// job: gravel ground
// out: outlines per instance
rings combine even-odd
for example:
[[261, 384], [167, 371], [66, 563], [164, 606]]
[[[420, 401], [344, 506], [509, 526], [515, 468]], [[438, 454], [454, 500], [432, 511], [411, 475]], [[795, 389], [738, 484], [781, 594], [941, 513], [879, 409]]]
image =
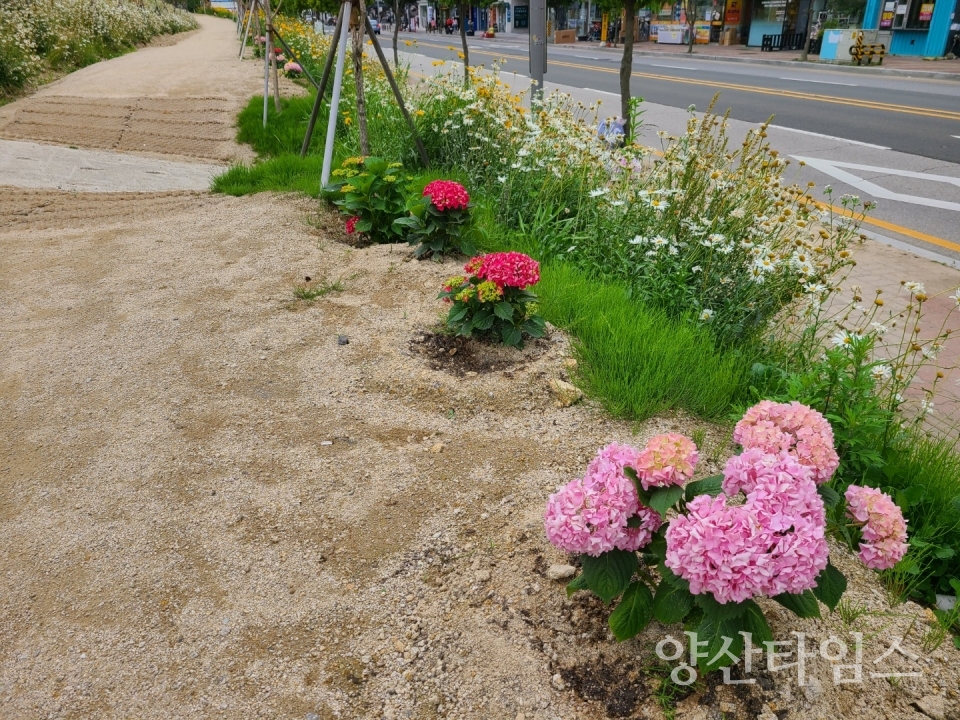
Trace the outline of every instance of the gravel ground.
[[[679, 718], [958, 718], [959, 654], [948, 641], [926, 652], [930, 614], [910, 603], [891, 609], [875, 577], [838, 549], [839, 564], [852, 580], [849, 609], [820, 621], [797, 621], [766, 602], [778, 641], [804, 631], [810, 648], [833, 635], [852, 643], [851, 632], [864, 632], [862, 683], [835, 685], [830, 661], [811, 659], [803, 687], [792, 672], [757, 671], [755, 684], [726, 685], [716, 675], [668, 698], [658, 688], [665, 672], [651, 648], [681, 628], [653, 625], [636, 640], [616, 646], [605, 627], [605, 608], [583, 592], [568, 599], [554, 576], [569, 559], [546, 544], [541, 521], [545, 496], [579, 472], [600, 445], [613, 440], [639, 443], [663, 429], [692, 430], [684, 418], [664, 418], [638, 425], [614, 421], [592, 403], [557, 408], [548, 381], [568, 378], [570, 349], [560, 333], [511, 353], [472, 344], [445, 351], [424, 338], [441, 317], [436, 288], [457, 266], [413, 261], [406, 247], [353, 248], [341, 242], [339, 219], [318, 214], [314, 203], [288, 196], [222, 197], [190, 192], [82, 194], [7, 187], [0, 189], [0, 319], [0, 718], [439, 718], [537, 720], [614, 717], [662, 718], [665, 705]], [[294, 286], [336, 283], [338, 288], [311, 302], [294, 299]], [[725, 450], [723, 436], [707, 428], [706, 465], [716, 464]], [[915, 660], [898, 653], [874, 663], [897, 636]], [[870, 672], [920, 672], [916, 678], [876, 679]], [[117, 93], [125, 93], [123, 72], [115, 70]], [[209, 95], [210, 78], [190, 92]]]

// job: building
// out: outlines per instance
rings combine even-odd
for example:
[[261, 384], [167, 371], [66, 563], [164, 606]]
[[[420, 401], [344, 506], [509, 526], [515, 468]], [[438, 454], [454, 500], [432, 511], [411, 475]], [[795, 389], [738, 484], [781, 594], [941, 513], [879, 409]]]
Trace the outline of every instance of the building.
[[868, 0], [863, 26], [865, 30], [876, 31], [876, 42], [885, 44], [890, 54], [930, 57], [939, 57], [945, 54], [951, 34], [951, 25], [960, 22], [960, 0]]

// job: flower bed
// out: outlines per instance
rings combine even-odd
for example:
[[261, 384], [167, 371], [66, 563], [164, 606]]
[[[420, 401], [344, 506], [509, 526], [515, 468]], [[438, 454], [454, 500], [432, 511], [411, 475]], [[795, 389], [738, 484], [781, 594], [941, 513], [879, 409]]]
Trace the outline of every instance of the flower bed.
[[68, 72], [108, 57], [117, 55], [160, 34], [182, 32], [196, 27], [196, 21], [185, 13], [160, 0], [9, 0], [0, 13], [0, 92], [7, 93], [17, 90], [49, 69]]

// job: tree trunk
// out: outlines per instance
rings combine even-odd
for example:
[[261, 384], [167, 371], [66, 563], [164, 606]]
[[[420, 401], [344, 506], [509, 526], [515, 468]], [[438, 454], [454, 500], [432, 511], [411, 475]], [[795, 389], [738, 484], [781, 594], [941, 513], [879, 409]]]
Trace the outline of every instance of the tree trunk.
[[357, 118], [360, 149], [361, 155], [366, 156], [370, 155], [368, 135], [362, 70], [364, 26], [366, 15], [366, 6], [364, 0], [358, 0], [359, 21], [353, 30], [353, 60], [356, 94]]
[[458, 7], [460, 35], [462, 46], [464, 69], [464, 85], [469, 87], [469, 55], [466, 31], [466, 19], [469, 9], [469, 5], [461, 1]]
[[691, 0], [687, 5], [687, 18], [689, 27], [688, 46], [687, 52], [692, 54], [695, 38], [696, 8], [696, 3]]
[[624, 13], [625, 17], [624, 28], [624, 43], [619, 76], [620, 84], [621, 108], [621, 115], [624, 119], [625, 140], [630, 137], [631, 132], [630, 123], [630, 112], [631, 84], [634, 42], [635, 0], [624, 0]]
[[811, 25], [813, 10], [814, 0], [809, 0], [808, 5], [808, 9], [806, 21], [806, 39], [799, 60], [807, 62], [812, 40]]
[[394, 10], [393, 44], [393, 52], [395, 65], [394, 66], [395, 68], [399, 67], [398, 52], [398, 36], [400, 24], [400, 0], [394, 0], [393, 6]]

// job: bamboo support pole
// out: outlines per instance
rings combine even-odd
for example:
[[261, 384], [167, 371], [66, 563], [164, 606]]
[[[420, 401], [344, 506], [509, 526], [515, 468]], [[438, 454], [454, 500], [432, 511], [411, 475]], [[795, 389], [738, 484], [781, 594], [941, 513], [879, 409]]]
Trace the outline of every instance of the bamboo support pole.
[[338, 46], [343, 23], [343, 6], [341, 5], [322, 74], [317, 93], [300, 153], [300, 157], [305, 157], [311, 144], [313, 132], [326, 89]]

